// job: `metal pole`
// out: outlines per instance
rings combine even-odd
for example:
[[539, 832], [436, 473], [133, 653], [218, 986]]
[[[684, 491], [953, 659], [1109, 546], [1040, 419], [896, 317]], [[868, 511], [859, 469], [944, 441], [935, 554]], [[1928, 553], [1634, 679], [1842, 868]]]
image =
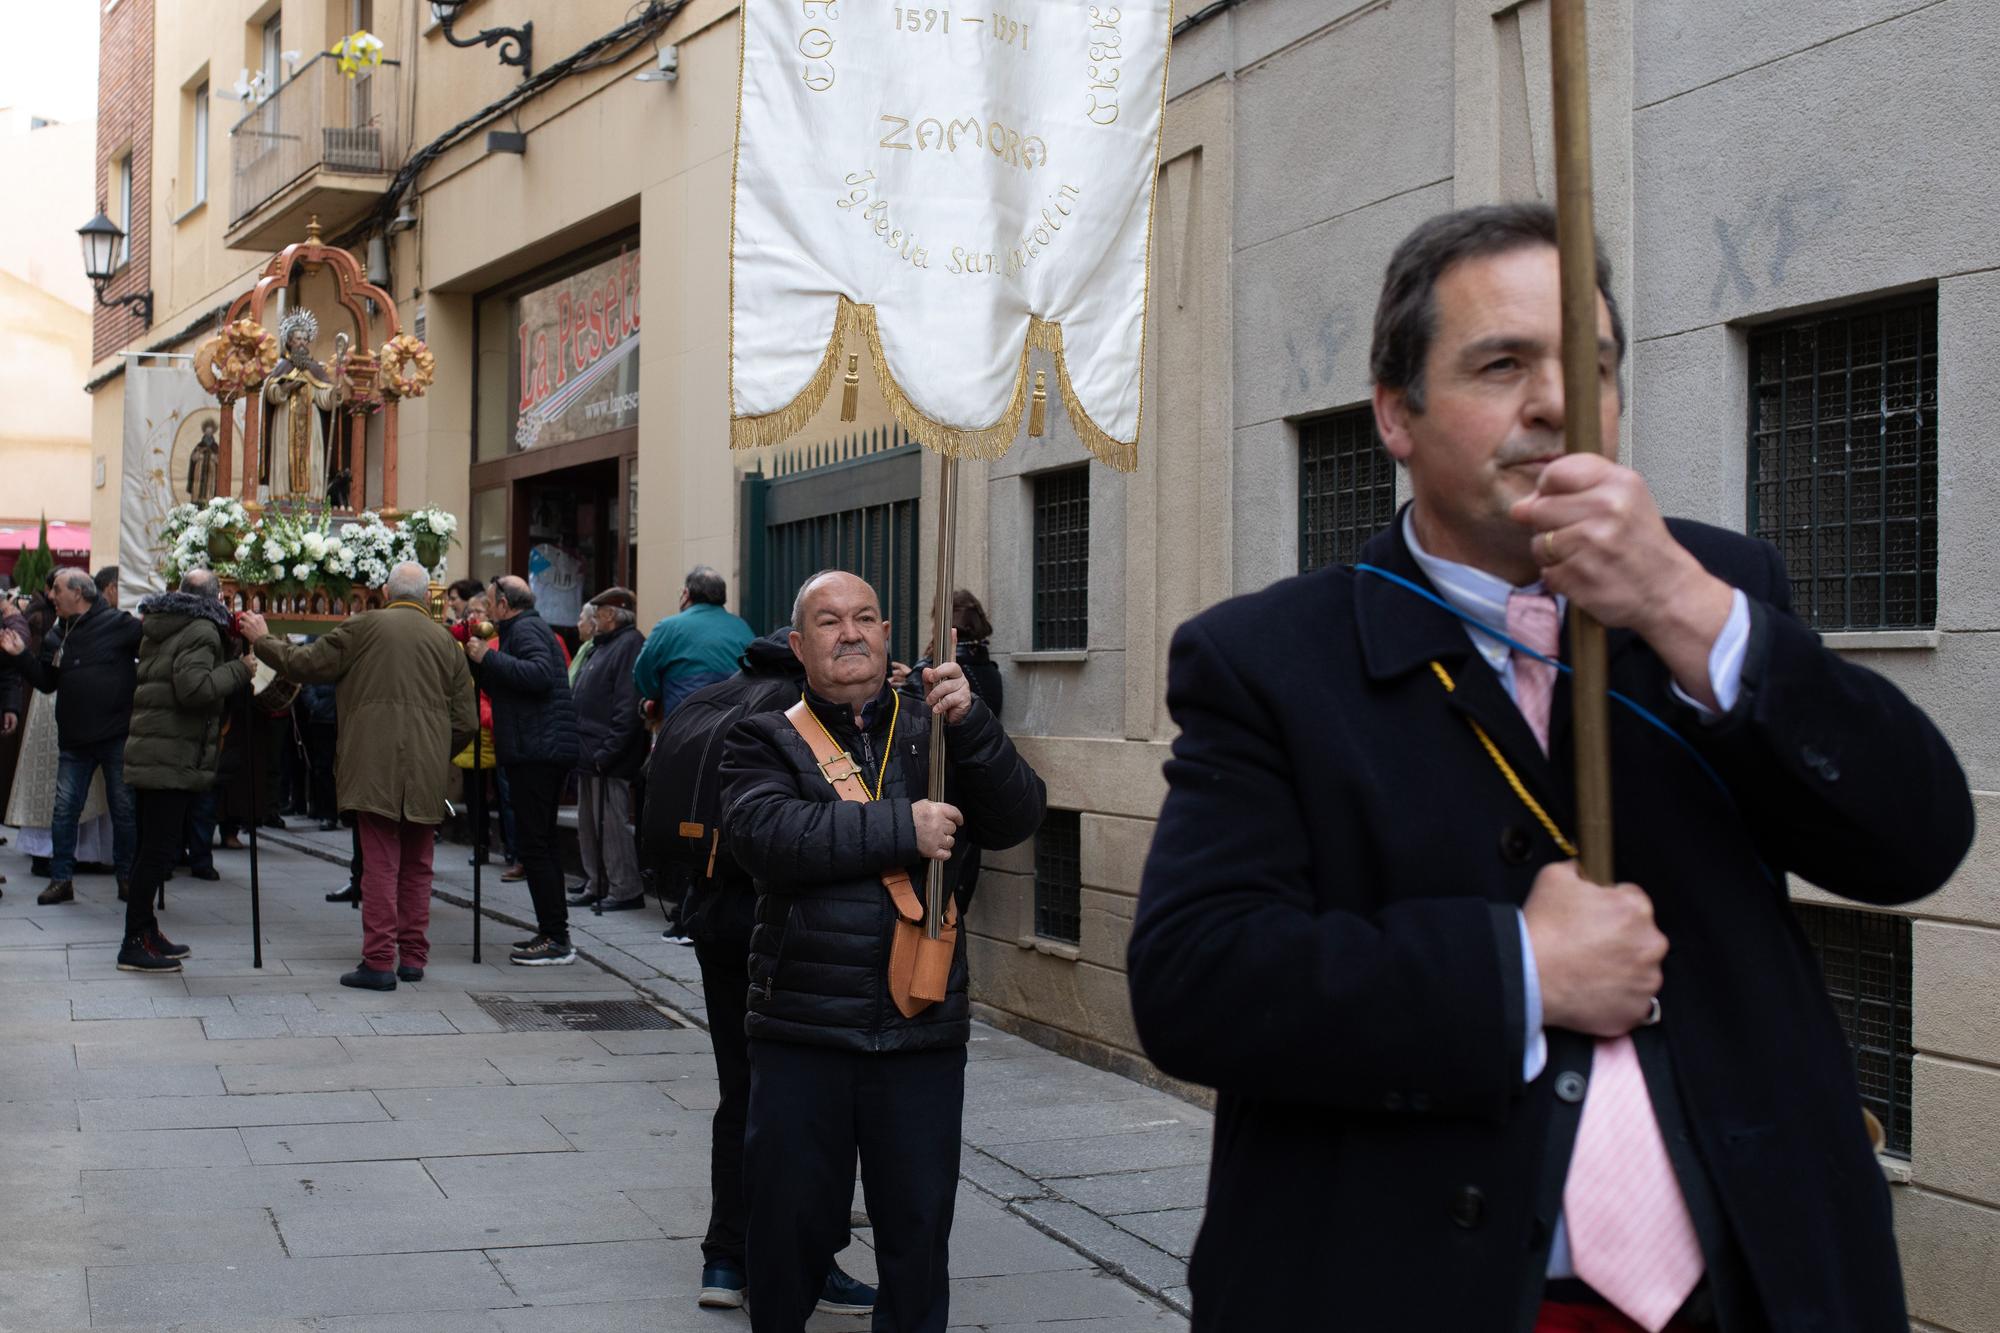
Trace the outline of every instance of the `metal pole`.
[[[957, 494], [957, 460], [947, 454], [940, 459], [937, 569], [933, 619], [933, 665], [941, 665], [951, 651], [951, 601], [953, 588]], [[933, 859], [927, 866], [924, 924], [927, 938], [939, 939], [944, 912], [944, 863]], [[936, 802], [945, 799], [946, 751], [945, 728], [933, 717], [930, 732], [928, 799]]]
[[258, 828], [260, 821], [260, 787], [257, 770], [258, 748], [254, 725], [255, 693], [246, 693], [243, 709], [245, 755], [249, 782], [249, 850], [251, 906], [253, 937], [253, 967], [261, 970], [262, 964], [258, 840]]
[[475, 727], [472, 774], [474, 779], [473, 896], [474, 919], [472, 949], [472, 962], [481, 963], [482, 925], [482, 862], [486, 853], [487, 823], [484, 798], [486, 776], [483, 766], [483, 730], [478, 724], [478, 691], [475, 685]]
[[[1567, 453], [1601, 453], [1598, 309], [1590, 125], [1586, 0], [1551, 0], [1550, 21], [1566, 436]], [[1570, 629], [1573, 676], [1574, 759], [1581, 869], [1588, 880], [1605, 885], [1614, 883], [1610, 751], [1607, 695], [1608, 669], [1603, 625], [1572, 604]]]

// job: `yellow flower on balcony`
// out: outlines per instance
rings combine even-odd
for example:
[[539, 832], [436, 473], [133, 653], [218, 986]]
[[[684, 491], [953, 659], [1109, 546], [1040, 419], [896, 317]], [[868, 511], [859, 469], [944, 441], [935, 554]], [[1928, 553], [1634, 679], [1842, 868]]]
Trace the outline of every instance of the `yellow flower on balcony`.
[[336, 57], [339, 71], [353, 80], [361, 69], [378, 67], [381, 63], [384, 43], [366, 30], [358, 30], [335, 43], [328, 53]]

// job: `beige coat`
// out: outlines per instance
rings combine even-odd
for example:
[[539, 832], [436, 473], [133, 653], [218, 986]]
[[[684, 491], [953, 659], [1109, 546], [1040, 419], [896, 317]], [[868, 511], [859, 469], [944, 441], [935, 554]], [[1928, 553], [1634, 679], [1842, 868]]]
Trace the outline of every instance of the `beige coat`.
[[336, 757], [337, 801], [342, 811], [364, 811], [421, 824], [439, 824], [445, 819], [446, 793], [455, 776], [450, 757], [469, 743], [476, 727], [475, 694], [464, 652], [448, 632], [413, 604], [398, 604], [348, 620], [310, 645], [293, 646], [272, 635], [257, 641], [256, 654], [286, 679], [303, 684], [336, 683], [338, 730]]

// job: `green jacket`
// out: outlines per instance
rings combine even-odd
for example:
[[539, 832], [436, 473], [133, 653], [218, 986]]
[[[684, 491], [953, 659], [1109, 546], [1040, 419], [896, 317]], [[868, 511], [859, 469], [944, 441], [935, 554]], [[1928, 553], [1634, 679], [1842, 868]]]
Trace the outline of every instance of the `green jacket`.
[[465, 655], [451, 634], [414, 603], [397, 603], [346, 621], [309, 645], [295, 646], [269, 635], [256, 643], [257, 656], [287, 679], [303, 684], [335, 683], [338, 724], [335, 769], [337, 802], [342, 811], [361, 811], [420, 824], [439, 824], [446, 817], [446, 796], [455, 776], [450, 757], [469, 744], [477, 725], [475, 694]]
[[123, 761], [124, 781], [135, 789], [201, 791], [212, 787], [219, 757], [222, 714], [230, 697], [250, 679], [250, 667], [227, 651], [228, 611], [219, 600], [169, 591], [141, 604], [142, 629], [137, 661], [137, 682]]

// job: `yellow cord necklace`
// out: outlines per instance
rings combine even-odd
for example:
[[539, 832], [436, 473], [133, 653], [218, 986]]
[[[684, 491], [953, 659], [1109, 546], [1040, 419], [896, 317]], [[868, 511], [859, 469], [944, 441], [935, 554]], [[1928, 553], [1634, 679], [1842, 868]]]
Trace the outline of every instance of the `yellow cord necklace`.
[[[894, 740], [900, 712], [900, 694], [892, 690], [892, 720], [883, 748], [881, 765], [873, 789], [870, 793], [870, 800], [879, 800], [885, 783], [887, 763], [893, 750]], [[806, 703], [808, 714], [831, 745], [845, 754], [844, 748], [839, 746], [802, 693], [802, 702]], [[865, 776], [861, 774], [864, 790], [868, 790]], [[852, 757], [848, 755], [849, 763], [853, 762]]]

